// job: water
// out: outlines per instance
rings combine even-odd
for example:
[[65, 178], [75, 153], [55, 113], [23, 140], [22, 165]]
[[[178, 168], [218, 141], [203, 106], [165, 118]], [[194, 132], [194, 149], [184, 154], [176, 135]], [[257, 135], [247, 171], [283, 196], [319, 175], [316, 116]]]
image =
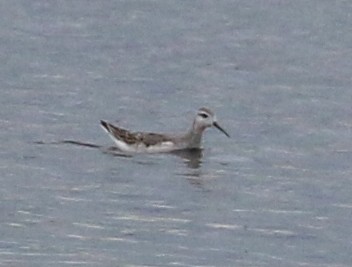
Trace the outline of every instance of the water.
[[[351, 77], [352, 5], [347, 1], [85, 1], [78, 0], [56, 3], [41, 1], [8, 1], [1, 4], [1, 44], [0, 153], [0, 266], [351, 266], [352, 206]], [[231, 140], [212, 128], [206, 133], [202, 155], [143, 155], [123, 157], [110, 150], [111, 141], [99, 126], [99, 119], [105, 119], [131, 129], [162, 132], [179, 131], [189, 128], [195, 112], [201, 105], [215, 109], [220, 124], [232, 135]], [[64, 142], [66, 140], [94, 144], [96, 148]]]

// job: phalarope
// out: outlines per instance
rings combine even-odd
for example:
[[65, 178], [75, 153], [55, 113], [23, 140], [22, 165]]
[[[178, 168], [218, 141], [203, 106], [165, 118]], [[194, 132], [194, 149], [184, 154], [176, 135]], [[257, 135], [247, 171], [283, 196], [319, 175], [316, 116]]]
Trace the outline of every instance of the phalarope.
[[117, 148], [124, 152], [133, 153], [154, 153], [169, 152], [177, 150], [190, 149], [201, 149], [201, 144], [202, 134], [206, 128], [214, 126], [222, 132], [228, 137], [230, 137], [228, 133], [217, 123], [215, 114], [210, 109], [204, 108], [200, 108], [197, 113], [193, 122], [192, 127], [188, 132], [182, 135], [173, 135], [142, 132], [131, 132], [125, 129], [113, 125], [105, 121], [101, 120], [101, 126], [109, 135], [116, 144]]

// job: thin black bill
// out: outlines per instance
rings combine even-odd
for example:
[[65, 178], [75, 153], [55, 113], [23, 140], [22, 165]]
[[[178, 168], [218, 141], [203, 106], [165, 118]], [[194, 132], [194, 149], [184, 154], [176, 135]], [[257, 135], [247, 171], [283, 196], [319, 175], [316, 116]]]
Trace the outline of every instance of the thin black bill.
[[230, 135], [216, 122], [214, 122], [213, 125], [222, 132], [228, 137], [230, 137]]

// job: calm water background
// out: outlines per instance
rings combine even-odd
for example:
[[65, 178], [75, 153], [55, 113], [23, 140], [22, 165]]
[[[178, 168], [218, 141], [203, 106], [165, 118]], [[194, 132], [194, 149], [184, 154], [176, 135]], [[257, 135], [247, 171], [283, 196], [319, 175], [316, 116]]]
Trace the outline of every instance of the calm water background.
[[[352, 5], [350, 1], [268, 1], [22, 1], [2, 1], [0, 12], [1, 63], [0, 70], [0, 141], [0, 266], [334, 266], [352, 266], [352, 89]], [[168, 155], [141, 155], [133, 157], [121, 157], [107, 151], [112, 142], [99, 126], [99, 119], [105, 119], [131, 129], [163, 132], [182, 131], [189, 128], [195, 112], [201, 105], [215, 109], [220, 123], [232, 136], [231, 140], [212, 128], [206, 133], [202, 158]], [[101, 149], [57, 142], [71, 140], [99, 145]]]

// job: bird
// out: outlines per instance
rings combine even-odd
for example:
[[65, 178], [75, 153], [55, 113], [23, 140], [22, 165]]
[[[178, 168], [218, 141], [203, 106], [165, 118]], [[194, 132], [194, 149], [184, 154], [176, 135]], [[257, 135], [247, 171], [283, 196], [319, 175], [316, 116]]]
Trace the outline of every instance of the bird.
[[205, 129], [212, 127], [216, 128], [228, 137], [230, 136], [218, 123], [214, 112], [207, 108], [201, 107], [197, 112], [190, 130], [183, 134], [175, 135], [177, 134], [164, 134], [148, 132], [133, 132], [114, 125], [103, 120], [100, 121], [101, 126], [109, 135], [120, 151], [128, 153], [166, 153], [180, 150], [197, 149], [201, 149], [202, 136]]

